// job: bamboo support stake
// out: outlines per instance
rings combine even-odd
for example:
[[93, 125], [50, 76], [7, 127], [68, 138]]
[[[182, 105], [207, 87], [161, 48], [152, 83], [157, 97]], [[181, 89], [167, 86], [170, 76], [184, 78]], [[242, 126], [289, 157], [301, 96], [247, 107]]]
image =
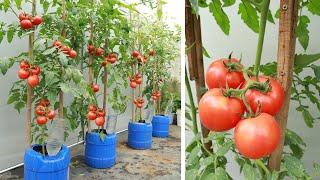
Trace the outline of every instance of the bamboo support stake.
[[[107, 80], [108, 76], [107, 71], [107, 64], [104, 68], [104, 72], [103, 85], [104, 86], [103, 89], [104, 87], [103, 94], [103, 109], [106, 113], [106, 109], [107, 95]], [[105, 56], [109, 55], [108, 54], [108, 40], [106, 37], [105, 42]]]
[[[189, 53], [188, 54], [188, 65], [190, 77], [190, 80], [195, 80], [196, 84], [196, 90], [198, 102], [199, 102], [204, 92], [203, 90], [205, 87], [204, 71], [203, 60], [202, 42], [201, 31], [201, 25], [200, 16], [198, 16], [192, 13], [192, 9], [189, 0], [186, 0], [186, 8], [185, 6], [186, 17], [185, 21], [186, 27], [185, 31], [186, 37], [186, 43], [187, 47], [192, 46]], [[207, 137], [210, 131], [201, 124], [201, 130], [203, 138]], [[209, 142], [204, 144], [206, 149], [209, 151], [212, 151], [212, 144], [210, 140]]]
[[278, 79], [284, 88], [285, 92], [285, 101], [280, 111], [276, 116], [282, 131], [282, 136], [281, 141], [275, 151], [271, 154], [268, 166], [271, 171], [280, 169], [282, 152], [283, 152], [285, 134], [287, 123], [291, 91], [292, 82], [294, 59], [295, 54], [296, 34], [296, 30], [298, 14], [298, 8], [299, 0], [280, 0], [280, 11], [279, 28], [278, 51], [277, 74]]
[[[63, 118], [64, 116], [63, 110], [64, 106], [64, 94], [62, 90], [60, 90], [59, 95], [59, 118]], [[66, 1], [64, 0], [62, 0], [62, 21], [65, 22], [66, 20]], [[66, 37], [66, 33], [65, 24], [62, 30], [61, 35], [62, 37]], [[62, 71], [62, 77], [63, 75], [64, 71], [63, 73]]]
[[[31, 146], [32, 142], [31, 125], [32, 127], [32, 102], [33, 92], [32, 88], [28, 83], [27, 86], [27, 93], [26, 112], [26, 146], [27, 148]], [[29, 34], [29, 49], [28, 54], [29, 60], [33, 61], [33, 45], [35, 37], [35, 32], [33, 32]], [[32, 0], [32, 15], [36, 15], [36, 0]]]
[[[134, 88], [131, 88], [131, 94], [133, 99], [132, 100], [132, 121], [136, 120], [135, 119], [135, 106], [133, 102], [135, 94]], [[134, 73], [134, 64], [131, 65], [132, 70], [132, 74], [131, 74], [133, 77]]]
[[[88, 77], [89, 85], [91, 86], [93, 83], [93, 71], [92, 67], [93, 61], [93, 55], [89, 53], [89, 60], [88, 64], [89, 68], [88, 73]], [[94, 29], [93, 21], [91, 18], [90, 23], [90, 38], [89, 42], [93, 44], [94, 36], [93, 37]], [[88, 124], [88, 132], [91, 132], [91, 122], [89, 119]], [[93, 0], [91, 1], [94, 6], [95, 4], [95, 0]]]

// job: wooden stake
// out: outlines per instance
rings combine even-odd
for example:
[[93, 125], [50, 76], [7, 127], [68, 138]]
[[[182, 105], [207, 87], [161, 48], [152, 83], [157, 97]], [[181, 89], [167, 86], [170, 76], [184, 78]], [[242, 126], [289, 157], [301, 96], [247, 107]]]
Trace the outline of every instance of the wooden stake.
[[[64, 105], [64, 94], [62, 90], [60, 90], [59, 95], [59, 118], [63, 118], [64, 116], [64, 111], [63, 113]], [[62, 21], [65, 22], [66, 20], [66, 4], [65, 0], [62, 0]], [[66, 37], [66, 33], [65, 24], [62, 30], [61, 35], [62, 37]], [[63, 77], [63, 73], [64, 73], [62, 69], [62, 75]]]
[[[26, 140], [25, 138], [26, 144], [26, 148], [28, 148], [31, 146], [32, 142], [32, 134], [31, 130], [32, 122], [32, 105], [33, 91], [31, 86], [27, 83], [27, 93], [26, 112]], [[29, 49], [28, 56], [30, 61], [34, 60], [33, 59], [33, 45], [35, 37], [35, 33], [33, 32], [29, 34]], [[36, 15], [36, 0], [32, 0], [32, 15]]]
[[[188, 54], [188, 62], [189, 68], [190, 80], [195, 80], [196, 84], [196, 90], [198, 102], [199, 102], [201, 98], [204, 93], [203, 89], [206, 87], [205, 84], [204, 73], [202, 45], [201, 29], [200, 16], [198, 16], [192, 13], [192, 9], [189, 0], [186, 0], [186, 8], [185, 6], [186, 16], [185, 14], [186, 19], [185, 21], [186, 27], [185, 31], [186, 37], [186, 43], [187, 47], [188, 47], [192, 46]], [[210, 131], [203, 126], [201, 125], [202, 134], [203, 138], [207, 137]], [[204, 144], [206, 148], [208, 151], [212, 151], [212, 145], [211, 141], [209, 142]]]
[[[107, 71], [107, 64], [104, 68], [104, 73], [103, 84], [104, 88], [103, 95], [103, 109], [106, 113], [106, 109], [107, 95], [107, 80], [108, 76]], [[105, 56], [109, 55], [108, 54], [108, 40], [106, 37], [105, 42]]]
[[291, 91], [293, 71], [294, 59], [295, 54], [296, 34], [295, 30], [296, 30], [298, 14], [298, 8], [299, 0], [280, 0], [280, 7], [281, 11], [280, 13], [279, 30], [278, 51], [277, 74], [278, 79], [284, 88], [285, 90], [285, 101], [280, 112], [276, 116], [282, 131], [282, 136], [281, 141], [276, 150], [272, 153], [270, 157], [268, 166], [271, 171], [276, 170], [280, 170], [281, 158], [283, 150], [285, 134], [287, 123], [289, 107]]

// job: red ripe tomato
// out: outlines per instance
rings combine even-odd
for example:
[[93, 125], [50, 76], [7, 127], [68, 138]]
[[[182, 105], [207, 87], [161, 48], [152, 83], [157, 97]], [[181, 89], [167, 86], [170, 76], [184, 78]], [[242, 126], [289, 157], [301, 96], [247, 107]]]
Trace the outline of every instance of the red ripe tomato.
[[54, 110], [50, 110], [47, 114], [48, 119], [52, 119], [50, 120], [54, 119], [54, 118], [56, 114]]
[[30, 67], [29, 63], [25, 60], [22, 60], [19, 65], [19, 66], [21, 69], [25, 69], [30, 68]]
[[92, 89], [95, 93], [99, 91], [99, 85], [95, 84], [93, 84], [92, 87]]
[[38, 106], [41, 105], [45, 107], [47, 107], [51, 104], [50, 103], [47, 99], [40, 99], [37, 104]]
[[91, 53], [95, 51], [95, 47], [92, 45], [88, 45], [87, 48], [88, 52]]
[[36, 87], [39, 83], [40, 81], [38, 75], [31, 75], [33, 76], [29, 76], [27, 80], [29, 85], [32, 87]]
[[133, 82], [130, 83], [130, 87], [133, 88], [133, 89], [137, 87], [137, 83], [133, 81]]
[[138, 103], [137, 106], [138, 108], [142, 108], [143, 106], [143, 104], [142, 103]]
[[103, 63], [102, 61], [101, 66], [105, 67], [107, 65], [108, 61], [106, 57], [105, 56]]
[[139, 52], [135, 50], [136, 51], [134, 51], [131, 53], [132, 57], [136, 58], [141, 54]]
[[[251, 108], [254, 112], [256, 112], [259, 106], [260, 103], [261, 107], [261, 112], [263, 112], [267, 113], [271, 115], [275, 115], [281, 108], [284, 102], [284, 98], [285, 94], [284, 90], [280, 83], [276, 80], [272, 78], [260, 76], [259, 78], [259, 82], [266, 82], [269, 78], [271, 89], [269, 92], [265, 93], [258, 91], [260, 90], [251, 89], [246, 92], [246, 98]], [[252, 78], [250, 79], [256, 80], [256, 78]]]
[[219, 131], [217, 132], [225, 131], [231, 129], [236, 126], [241, 119], [245, 111], [245, 107], [242, 101], [236, 98], [226, 97], [222, 94], [221, 89], [216, 88], [210, 90], [204, 94], [199, 103], [199, 114], [201, 122], [206, 128], [212, 131]]
[[47, 122], [47, 117], [43, 116], [39, 116], [36, 118], [37, 124], [42, 125], [46, 124]]
[[155, 54], [155, 51], [152, 49], [149, 50], [149, 55], [152, 56], [156, 55]]
[[36, 67], [32, 67], [30, 70], [32, 75], [39, 75], [41, 71], [41, 70], [39, 66], [34, 66]]
[[62, 44], [61, 42], [56, 40], [57, 41], [54, 41], [53, 45], [58, 48], [61, 48]]
[[93, 105], [89, 105], [88, 108], [89, 111], [97, 111], [97, 106]]
[[105, 122], [105, 118], [103, 117], [99, 117], [95, 119], [95, 122], [97, 126], [103, 126]]
[[103, 54], [104, 50], [100, 48], [97, 48], [95, 54], [97, 56], [101, 56]]
[[90, 120], [95, 120], [97, 117], [96, 113], [92, 111], [89, 111], [88, 115], [87, 113], [87, 118]]
[[266, 113], [263, 113], [258, 116], [254, 118], [251, 118], [240, 121], [237, 125], [234, 132], [235, 143], [237, 148], [242, 155], [248, 158], [254, 159], [258, 159], [266, 156], [272, 153], [280, 142], [281, 134], [281, 130], [277, 122], [274, 117]]
[[22, 29], [29, 29], [33, 28], [33, 25], [31, 21], [27, 19], [23, 19], [25, 20], [20, 21], [20, 25]]
[[45, 114], [46, 112], [45, 107], [41, 105], [38, 105], [35, 109], [35, 113], [36, 115], [40, 115], [40, 116]]
[[142, 82], [142, 78], [137, 78], [135, 82], [138, 84], [141, 84]]
[[136, 98], [134, 98], [133, 101], [134, 104], [137, 104], [138, 102]]
[[138, 55], [137, 58], [138, 62], [143, 62], [143, 57], [140, 55]]
[[70, 47], [66, 46], [61, 46], [61, 50], [64, 52], [62, 53], [69, 54], [70, 50]]
[[111, 63], [112, 64], [116, 62], [117, 58], [115, 57], [111, 57], [107, 58], [107, 61]]
[[21, 79], [26, 79], [30, 76], [30, 72], [24, 69], [20, 69], [18, 72], [18, 77]]
[[25, 12], [23, 12], [19, 14], [19, 20], [21, 21], [27, 19], [27, 16]]
[[158, 91], [155, 95], [158, 99], [161, 95], [162, 94]]
[[69, 57], [73, 59], [76, 58], [77, 54], [78, 53], [74, 50], [70, 50], [68, 54]]
[[158, 100], [158, 97], [153, 95], [152, 98], [154, 100]]
[[37, 16], [33, 17], [33, 23], [32, 21], [33, 25], [37, 25], [36, 26], [41, 24], [42, 22], [42, 18], [40, 16]]
[[142, 78], [142, 76], [139, 72], [138, 74], [136, 74], [137, 79], [138, 78]]
[[104, 110], [102, 109], [100, 110], [99, 110], [97, 114], [98, 114], [98, 117], [104, 117], [106, 114]]
[[[231, 71], [224, 65], [228, 63], [229, 59], [219, 59], [210, 64], [206, 72], [206, 82], [208, 86], [209, 89], [218, 88], [226, 88], [226, 81], [228, 84], [229, 88], [237, 88], [243, 84], [245, 80], [244, 79], [242, 72]], [[239, 62], [238, 59], [232, 58], [231, 61], [235, 63]]]

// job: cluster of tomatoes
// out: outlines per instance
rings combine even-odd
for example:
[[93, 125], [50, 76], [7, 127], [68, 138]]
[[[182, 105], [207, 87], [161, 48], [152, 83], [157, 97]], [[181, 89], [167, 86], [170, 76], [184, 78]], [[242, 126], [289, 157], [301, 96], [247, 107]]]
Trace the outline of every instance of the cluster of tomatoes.
[[87, 51], [88, 49], [89, 54], [94, 55], [100, 57], [103, 55], [104, 51], [102, 48], [97, 48], [93, 46], [95, 45], [89, 44], [87, 47]]
[[94, 120], [97, 126], [103, 126], [105, 122], [105, 117], [106, 113], [103, 109], [99, 109], [96, 105], [89, 105], [88, 107], [88, 111], [87, 118], [91, 121], [93, 121]]
[[27, 83], [32, 87], [36, 87], [38, 85], [40, 81], [39, 77], [41, 70], [39, 66], [30, 66], [29, 62], [25, 60], [22, 60], [19, 65], [20, 68], [18, 72], [18, 77], [21, 79], [27, 79]]
[[160, 100], [158, 99], [162, 96], [161, 95], [160, 91], [155, 91], [153, 92], [152, 93], [151, 98], [155, 101]]
[[57, 41], [54, 41], [53, 45], [58, 49], [68, 56], [69, 57], [73, 59], [76, 58], [77, 54], [77, 52], [69, 47], [69, 46], [64, 45], [59, 41], [55, 40]]
[[34, 17], [24, 12], [23, 12], [19, 14], [20, 26], [23, 29], [28, 30], [26, 29], [31, 29], [35, 26], [37, 26], [41, 24], [42, 22], [42, 17], [38, 16], [34, 16]]
[[129, 80], [130, 80], [130, 86], [133, 90], [134, 89], [139, 85], [142, 83], [142, 76], [139, 72], [138, 74], [136, 74], [132, 76], [131, 76]]
[[52, 120], [54, 119], [56, 114], [55, 111], [49, 108], [50, 104], [50, 102], [46, 99], [43, 99], [39, 100], [35, 109], [36, 120], [37, 124], [42, 125], [46, 124], [48, 120]]
[[147, 56], [139, 54], [141, 53], [139, 52], [135, 50], [135, 52], [134, 50], [131, 54], [131, 56], [135, 59], [140, 63], [142, 63], [146, 64], [148, 58], [147, 57]]
[[222, 59], [214, 61], [208, 68], [206, 75], [206, 82], [210, 90], [204, 94], [199, 103], [199, 116], [203, 125], [210, 130], [219, 132], [229, 130], [235, 127], [234, 134], [235, 143], [237, 148], [242, 155], [248, 158], [257, 159], [264, 157], [272, 153], [279, 144], [281, 137], [281, 130], [274, 116], [279, 111], [283, 104], [284, 100], [284, 89], [278, 81], [270, 77], [263, 76], [255, 77], [250, 77], [237, 58], [230, 58], [228, 59]]
[[118, 58], [116, 53], [110, 53], [105, 57], [104, 56], [103, 61], [101, 65], [104, 66], [106, 66], [108, 62], [112, 64], [113, 64], [117, 61], [117, 57]]
[[134, 99], [133, 102], [137, 107], [141, 109], [142, 108], [145, 101], [144, 100], [142, 97], [138, 97]]

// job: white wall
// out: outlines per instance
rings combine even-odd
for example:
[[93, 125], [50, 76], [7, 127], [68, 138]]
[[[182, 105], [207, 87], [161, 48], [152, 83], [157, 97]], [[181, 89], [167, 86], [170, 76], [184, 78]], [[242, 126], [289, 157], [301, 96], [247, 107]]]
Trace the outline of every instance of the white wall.
[[[227, 9], [226, 13], [229, 15], [231, 26], [230, 35], [226, 36], [220, 29], [216, 23], [213, 17], [207, 9], [201, 9], [200, 12], [202, 28], [202, 33], [203, 45], [212, 57], [212, 59], [205, 58], [204, 62], [205, 70], [214, 58], [215, 59], [223, 57], [228, 57], [229, 53], [233, 51], [233, 55], [239, 57], [242, 53], [242, 61], [244, 65], [250, 65], [254, 64], [257, 40], [258, 36], [249, 29], [243, 22], [238, 14], [238, 5]], [[303, 160], [307, 168], [311, 170], [314, 161], [320, 162], [320, 158], [319, 153], [320, 151], [318, 130], [320, 127], [318, 122], [313, 129], [307, 128], [300, 113], [295, 110], [295, 105], [291, 104], [291, 106], [289, 114], [288, 127], [298, 133], [304, 139], [308, 146]], [[262, 63], [264, 63], [276, 60], [277, 54], [278, 22], [277, 20], [275, 25], [268, 23], [267, 25], [263, 55], [262, 56]], [[309, 25], [310, 35], [311, 36], [308, 51], [308, 53], [320, 53], [320, 36], [319, 32], [320, 22], [320, 17], [311, 16], [311, 24]], [[233, 157], [229, 155], [228, 172], [232, 172], [232, 177], [239, 180], [239, 169], [235, 161], [233, 161]], [[279, 5], [279, 1], [271, 1], [271, 8], [274, 13]], [[303, 50], [297, 41], [297, 52], [303, 53]], [[191, 140], [191, 133], [187, 133], [189, 134], [186, 138], [187, 142]], [[312, 110], [313, 115], [319, 115], [318, 111]]]

